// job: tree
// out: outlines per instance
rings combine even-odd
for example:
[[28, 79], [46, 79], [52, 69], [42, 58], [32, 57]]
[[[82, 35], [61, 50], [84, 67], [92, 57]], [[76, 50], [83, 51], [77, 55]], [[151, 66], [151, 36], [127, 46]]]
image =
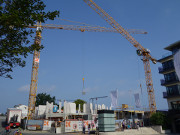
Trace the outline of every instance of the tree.
[[26, 63], [25, 58], [29, 55], [27, 54], [32, 54], [34, 50], [40, 50], [44, 47], [42, 45], [40, 46], [36, 44], [30, 44], [30, 40], [28, 38], [33, 36], [34, 32], [30, 29], [26, 27], [30, 25], [32, 26], [36, 24], [37, 22], [41, 22], [43, 23], [47, 21], [48, 20], [54, 20], [55, 17], [59, 16], [59, 11], [52, 11], [54, 12], [47, 11], [46, 13], [45, 8], [46, 6], [42, 0], [0, 0], [0, 76], [13, 79], [9, 72], [12, 72], [14, 67], [21, 66], [19, 67], [24, 67]]
[[80, 104], [81, 112], [83, 111], [83, 104], [87, 103], [86, 102], [86, 101], [79, 99], [75, 100], [74, 103], [76, 103], [76, 110], [80, 109], [79, 108], [79, 104]]
[[56, 101], [55, 96], [51, 97], [50, 94], [43, 93], [39, 93], [38, 95], [37, 93], [36, 100], [36, 106], [41, 105], [46, 105], [47, 100], [49, 103], [53, 102], [54, 106], [56, 104], [55, 101]]
[[5, 114], [4, 113], [0, 113], [0, 116], [5, 116]]

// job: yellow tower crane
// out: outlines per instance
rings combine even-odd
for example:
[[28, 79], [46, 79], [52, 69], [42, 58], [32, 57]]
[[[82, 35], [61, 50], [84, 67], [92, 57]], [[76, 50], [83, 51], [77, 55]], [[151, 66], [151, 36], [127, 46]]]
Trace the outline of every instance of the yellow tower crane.
[[156, 107], [155, 97], [154, 93], [152, 77], [150, 65], [150, 59], [155, 65], [157, 60], [150, 55], [150, 51], [142, 46], [120, 25], [108, 14], [101, 8], [92, 0], [82, 0], [86, 3], [98, 14], [105, 20], [119, 33], [123, 36], [136, 48], [137, 48], [138, 55], [143, 56], [143, 61], [145, 73], [146, 83], [148, 95], [149, 106], [150, 110], [150, 116], [153, 113], [155, 113], [157, 108]]
[[[30, 90], [29, 95], [28, 110], [28, 121], [30, 118], [31, 120], [35, 111], [35, 107], [36, 97], [37, 89], [38, 73], [39, 65], [40, 55], [40, 51], [35, 50], [33, 56], [33, 62], [32, 66], [31, 79]], [[36, 45], [40, 45], [41, 43], [41, 33], [42, 31], [41, 24], [39, 23], [36, 28], [37, 28], [36, 32], [35, 43]]]
[[[35, 44], [40, 45], [41, 43], [41, 37], [42, 29], [53, 29], [68, 30], [72, 30], [84, 32], [86, 31], [93, 32], [110, 32], [119, 33], [113, 28], [108, 28], [97, 26], [87, 26], [69, 25], [61, 25], [49, 24], [41, 25], [39, 22], [37, 25], [31, 26], [26, 26], [29, 28], [34, 28], [38, 29], [36, 31]], [[28, 111], [28, 119], [32, 119], [35, 111], [36, 93], [37, 93], [38, 75], [39, 64], [40, 56], [40, 51], [34, 51], [33, 60], [32, 71], [31, 76], [31, 80], [29, 96]], [[146, 34], [148, 33], [142, 30], [130, 29], [128, 29], [126, 30], [133, 34]], [[84, 84], [84, 77], [83, 79], [83, 86]]]

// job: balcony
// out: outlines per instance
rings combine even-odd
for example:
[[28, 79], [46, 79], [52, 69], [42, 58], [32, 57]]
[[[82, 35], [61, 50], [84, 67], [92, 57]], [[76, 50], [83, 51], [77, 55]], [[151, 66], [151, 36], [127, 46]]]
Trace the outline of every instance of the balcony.
[[160, 74], [164, 74], [164, 73], [169, 71], [174, 70], [174, 66], [168, 68], [158, 67], [158, 69]]
[[162, 73], [164, 71], [163, 68], [164, 67], [158, 67], [159, 73]]
[[177, 83], [180, 81], [178, 80], [174, 78], [175, 79], [172, 79], [168, 81], [166, 81], [163, 79], [160, 80], [162, 86], [165, 86], [170, 84]]
[[164, 86], [165, 82], [165, 80], [163, 79], [160, 80], [162, 86]]
[[180, 92], [179, 94], [180, 89], [178, 92], [178, 90], [174, 90], [172, 93], [164, 92], [163, 93], [163, 98], [167, 98], [178, 97], [180, 96]]
[[180, 109], [170, 109], [169, 108], [168, 113], [171, 117], [173, 115], [180, 114]]
[[167, 92], [163, 92], [163, 98], [167, 98]]
[[168, 58], [172, 57], [173, 56], [172, 52], [167, 52], [169, 53], [164, 54], [161, 59], [158, 60], [158, 62], [161, 62]]

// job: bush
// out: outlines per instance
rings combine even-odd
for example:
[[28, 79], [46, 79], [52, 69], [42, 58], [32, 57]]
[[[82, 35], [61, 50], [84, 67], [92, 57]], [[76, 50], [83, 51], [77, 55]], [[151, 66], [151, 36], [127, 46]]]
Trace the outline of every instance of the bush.
[[150, 118], [150, 121], [152, 125], [162, 125], [163, 130], [164, 129], [167, 129], [169, 124], [168, 123], [168, 119], [166, 115], [164, 113], [160, 112], [155, 112], [157, 113], [152, 114]]

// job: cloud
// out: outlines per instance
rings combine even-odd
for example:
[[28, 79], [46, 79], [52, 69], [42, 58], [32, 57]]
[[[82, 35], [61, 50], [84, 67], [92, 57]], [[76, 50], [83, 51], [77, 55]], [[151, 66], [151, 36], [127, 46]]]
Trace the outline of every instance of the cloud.
[[56, 88], [56, 86], [54, 85], [49, 86], [51, 87], [43, 86], [39, 86], [38, 88], [38, 92], [41, 92], [39, 93], [44, 92], [45, 92], [45, 93], [54, 91]]
[[118, 96], [121, 97], [128, 97], [134, 95], [136, 93], [140, 93], [142, 91], [138, 89], [133, 89], [135, 90], [118, 90]]
[[56, 89], [56, 87], [57, 86], [53, 85], [51, 87], [46, 90], [49, 92], [50, 92]]
[[118, 96], [121, 97], [128, 97], [132, 95], [137, 92], [140, 92], [137, 90], [119, 90], [118, 92]]
[[122, 80], [115, 81], [115, 84], [119, 86], [124, 85], [126, 85], [128, 81], [124, 79], [120, 79]]
[[100, 89], [96, 86], [91, 88], [89, 87], [90, 88], [86, 88], [85, 87], [84, 92], [89, 92], [98, 91]]
[[[51, 87], [39, 86], [37, 88], [38, 93], [41, 92], [39, 93], [43, 92], [48, 93], [46, 92], [51, 92], [56, 89], [56, 86], [54, 85], [49, 86]], [[19, 88], [18, 89], [19, 92], [29, 92], [30, 88], [30, 87], [29, 83], [28, 85], [24, 85]]]
[[18, 91], [21, 92], [29, 92], [30, 88], [30, 87], [29, 83], [28, 85], [20, 86], [22, 87], [18, 88]]
[[118, 96], [121, 97], [126, 95], [127, 93], [127, 91], [121, 91], [123, 90], [119, 91], [118, 92]]
[[164, 10], [165, 14], [165, 15], [170, 16], [172, 13], [172, 9], [168, 8]]

